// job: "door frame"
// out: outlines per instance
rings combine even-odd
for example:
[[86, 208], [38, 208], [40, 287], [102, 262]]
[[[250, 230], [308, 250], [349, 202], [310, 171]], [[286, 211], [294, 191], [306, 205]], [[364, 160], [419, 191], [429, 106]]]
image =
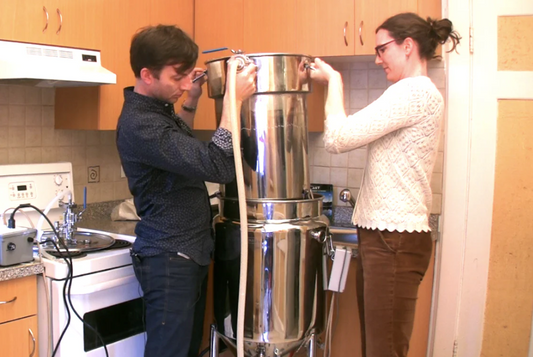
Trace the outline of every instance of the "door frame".
[[[518, 99], [533, 98], [533, 72], [497, 72], [497, 17], [503, 15], [533, 14], [533, 2], [521, 0], [500, 1], [487, 3], [480, 0], [450, 0], [443, 2], [443, 17], [449, 18], [462, 37], [459, 53], [446, 54], [447, 87], [443, 190], [443, 209], [440, 240], [438, 244], [433, 307], [427, 357], [480, 356], [482, 347], [491, 240], [498, 106], [497, 99]], [[470, 51], [469, 36], [473, 35], [473, 55]]]

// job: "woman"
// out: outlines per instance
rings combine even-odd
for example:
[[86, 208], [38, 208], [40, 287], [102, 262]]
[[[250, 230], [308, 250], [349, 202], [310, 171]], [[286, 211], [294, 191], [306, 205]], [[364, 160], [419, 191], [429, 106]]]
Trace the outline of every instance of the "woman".
[[433, 245], [428, 224], [432, 194], [430, 186], [431, 176], [437, 153], [443, 109], [443, 97], [427, 76], [427, 62], [435, 57], [436, 47], [451, 38], [454, 50], [461, 37], [454, 31], [449, 20], [425, 20], [413, 13], [402, 13], [387, 19], [376, 31], [376, 56], [375, 63], [382, 66], [389, 81], [393, 83], [377, 100], [355, 114], [346, 116], [343, 104], [343, 88], [341, 75], [320, 59], [315, 60], [311, 78], [328, 85], [324, 142], [327, 151], [333, 153], [346, 152], [368, 144], [367, 162], [352, 222], [358, 227], [359, 247], [357, 278], [357, 293], [361, 324], [363, 357], [407, 356], [413, 325], [418, 287], [428, 267]]

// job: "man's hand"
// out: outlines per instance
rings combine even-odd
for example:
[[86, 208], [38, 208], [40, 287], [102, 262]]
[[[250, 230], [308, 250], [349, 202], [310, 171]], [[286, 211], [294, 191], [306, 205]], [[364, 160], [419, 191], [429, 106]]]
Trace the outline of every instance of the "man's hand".
[[[207, 75], [204, 75], [196, 81], [197, 82], [192, 83], [192, 86], [188, 93], [188, 97], [192, 99], [196, 99], [197, 100], [202, 94], [202, 86], [207, 80]], [[191, 78], [191, 81], [205, 72], [205, 69], [197, 67], [192, 70], [190, 74]]]

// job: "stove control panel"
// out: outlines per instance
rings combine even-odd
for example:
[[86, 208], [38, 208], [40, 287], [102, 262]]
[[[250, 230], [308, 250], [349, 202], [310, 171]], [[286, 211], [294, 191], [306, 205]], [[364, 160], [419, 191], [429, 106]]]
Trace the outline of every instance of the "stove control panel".
[[35, 182], [31, 181], [23, 182], [9, 183], [8, 185], [9, 199], [12, 201], [18, 201], [16, 200], [24, 201], [30, 199], [30, 200], [36, 197], [35, 186]]
[[[44, 209], [60, 192], [67, 190], [73, 191], [72, 180], [72, 167], [70, 163], [52, 163], [50, 164], [16, 165], [4, 165], [0, 166], [0, 215], [5, 209], [17, 207], [19, 204], [28, 203], [40, 209]], [[53, 208], [59, 207], [57, 201]]]

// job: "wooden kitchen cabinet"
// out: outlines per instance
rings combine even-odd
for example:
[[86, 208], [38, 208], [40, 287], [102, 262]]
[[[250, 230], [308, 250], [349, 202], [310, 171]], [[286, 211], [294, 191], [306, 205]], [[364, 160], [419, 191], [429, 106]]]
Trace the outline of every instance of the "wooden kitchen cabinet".
[[[336, 305], [333, 320], [334, 329], [332, 339], [332, 352], [331, 357], [342, 357], [347, 356], [347, 351], [350, 351], [349, 356], [354, 357], [358, 357], [362, 355], [361, 350], [361, 344], [359, 314], [356, 293], [356, 280], [355, 280], [357, 265], [355, 259], [351, 259], [345, 290], [337, 295]], [[409, 347], [408, 357], [425, 357], [428, 344], [430, 318], [434, 271], [434, 255], [433, 253], [429, 266], [424, 278], [419, 288], [413, 331]]]
[[402, 12], [414, 12], [424, 18], [428, 17], [437, 18], [441, 17], [441, 0], [381, 0], [370, 2], [367, 0], [355, 0], [355, 27], [356, 31], [355, 36], [355, 54], [360, 55], [375, 55], [375, 30], [380, 25], [389, 17]]
[[26, 277], [0, 282], [0, 302], [5, 302], [0, 305], [0, 344], [2, 347], [2, 355], [13, 357], [17, 357], [38, 356], [38, 344], [37, 303], [37, 283], [35, 275]]
[[16, 1], [1, 1], [0, 6], [0, 39], [42, 44], [81, 48], [98, 49], [101, 42], [102, 32], [101, 19], [103, 11], [103, 0], [46, 0], [42, 1], [32, 0], [18, 0]]
[[423, 16], [441, 17], [441, 0], [355, 0], [351, 1], [341, 0], [296, 0], [292, 1], [276, 0], [269, 1], [251, 1], [245, 2], [244, 11], [244, 48], [247, 53], [262, 52], [283, 52], [307, 54], [318, 57], [327, 56], [373, 55], [375, 44], [375, 29], [387, 18], [395, 14], [403, 12], [414, 12]]
[[54, 17], [57, 21], [61, 21], [58, 18], [57, 9], [60, 9], [62, 20], [61, 31], [56, 35], [57, 29], [52, 28], [53, 36], [57, 37], [55, 44], [62, 46], [80, 48], [100, 50], [104, 28], [102, 24], [104, 14], [107, 10], [108, 4], [104, 5], [104, 0], [59, 0], [58, 8], [52, 10], [51, 18]]
[[[232, 55], [232, 53], [228, 50], [206, 54], [202, 54], [202, 51], [225, 47], [236, 50], [243, 49], [244, 42], [243, 29], [243, 14], [244, 0], [229, 0], [225, 1], [213, 0], [203, 0], [195, 2], [194, 17], [195, 22], [194, 26], [195, 40], [199, 47], [199, 57], [196, 65], [200, 67], [205, 67], [205, 62], [209, 60]], [[217, 126], [215, 112], [215, 100], [208, 97], [207, 85], [204, 85], [203, 94], [199, 101], [194, 121], [194, 130], [215, 130]]]
[[[198, 62], [198, 66], [204, 66], [206, 61], [232, 55], [229, 50], [207, 54], [203, 54], [200, 52], [211, 49], [225, 47], [236, 50], [240, 49], [249, 54], [270, 52], [303, 53], [295, 50], [300, 38], [305, 37], [299, 32], [295, 32], [287, 37], [284, 29], [280, 27], [283, 23], [280, 19], [299, 18], [297, 11], [301, 10], [303, 6], [301, 2], [274, 0], [274, 3], [268, 2], [233, 0], [222, 2], [215, 0], [203, 0], [195, 2], [195, 41], [199, 46], [200, 53]], [[313, 84], [313, 93], [308, 95], [308, 125], [309, 131], [323, 131], [324, 111], [324, 88], [318, 85]], [[206, 88], [199, 102], [194, 121], [194, 130], [215, 130], [217, 126], [216, 121], [214, 100], [209, 98]], [[275, 33], [263, 31], [273, 20], [280, 26], [271, 26], [277, 29]], [[283, 41], [284, 45], [280, 48], [273, 39], [277, 39], [284, 37]], [[282, 12], [281, 8], [290, 8], [290, 11]]]
[[245, 2], [244, 13], [244, 48], [247, 53], [268, 52], [281, 52], [303, 54], [316, 56], [329, 55], [354, 55], [353, 35], [354, 9], [354, 2], [342, 0], [316, 0], [312, 1], [304, 0], [287, 1], [283, 0], [271, 0], [269, 1], [251, 1]]
[[104, 34], [101, 49], [102, 65], [117, 75], [117, 83], [113, 85], [106, 85], [94, 87], [56, 88], [55, 105], [55, 129], [100, 130], [115, 130], [123, 103], [123, 88], [135, 85], [135, 78], [130, 66], [129, 51], [132, 36], [142, 27], [152, 24], [175, 24], [179, 26], [192, 37], [193, 29], [193, 0], [166, 1], [122, 0], [108, 2], [103, 17]]

